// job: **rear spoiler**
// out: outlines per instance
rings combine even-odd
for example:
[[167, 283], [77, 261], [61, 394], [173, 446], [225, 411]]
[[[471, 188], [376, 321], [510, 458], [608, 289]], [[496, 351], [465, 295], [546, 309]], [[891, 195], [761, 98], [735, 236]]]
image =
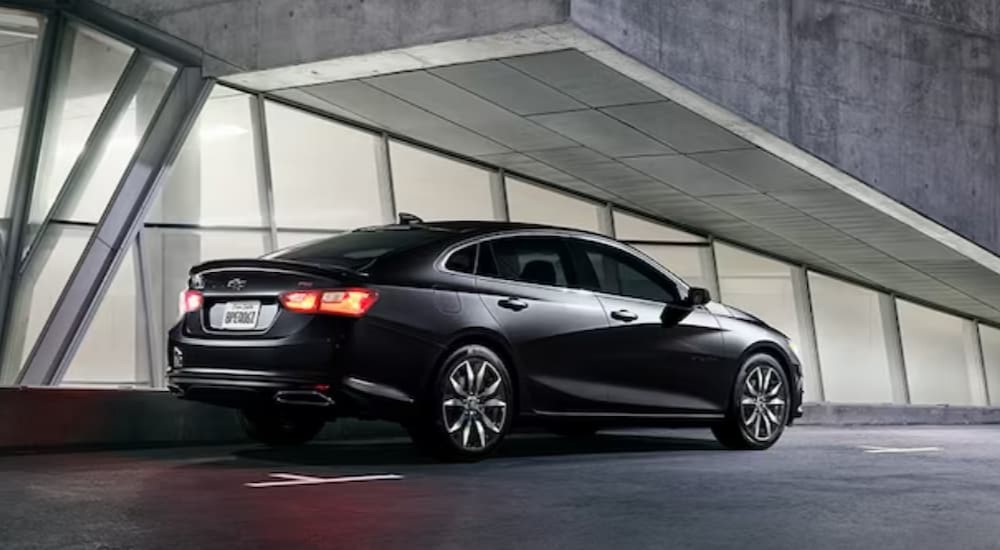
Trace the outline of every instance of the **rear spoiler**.
[[193, 266], [189, 271], [189, 276], [213, 270], [248, 268], [293, 271], [306, 274], [327, 277], [334, 274], [342, 278], [347, 278], [360, 281], [368, 278], [368, 274], [347, 267], [329, 264], [313, 263], [272, 259], [227, 259], [213, 260]]

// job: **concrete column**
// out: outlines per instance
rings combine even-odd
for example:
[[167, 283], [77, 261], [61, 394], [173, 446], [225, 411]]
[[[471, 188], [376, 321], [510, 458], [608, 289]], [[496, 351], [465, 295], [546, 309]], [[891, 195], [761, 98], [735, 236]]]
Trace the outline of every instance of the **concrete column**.
[[989, 402], [983, 355], [978, 325], [975, 321], [963, 319], [962, 324], [963, 340], [965, 363], [970, 392], [970, 404], [977, 406], [987, 406]]
[[613, 206], [610, 203], [603, 205], [599, 212], [599, 228], [601, 233], [613, 238], [615, 237], [615, 233], [613, 211]]
[[504, 221], [509, 221], [509, 213], [506, 190], [506, 182], [504, 170], [502, 168], [498, 170], [490, 173], [490, 185], [494, 216], [497, 220]]
[[879, 307], [883, 328], [893, 403], [898, 404], [910, 404], [910, 397], [904, 359], [895, 296], [879, 293]]
[[382, 210], [382, 218], [384, 223], [394, 223], [396, 220], [396, 210], [392, 175], [390, 149], [387, 135], [383, 133], [375, 144], [375, 156], [380, 199]]
[[703, 276], [706, 282], [706, 286], [712, 296], [713, 300], [721, 301], [721, 294], [714, 246], [710, 240], [709, 245], [700, 249], [699, 257]]
[[805, 267], [793, 267], [791, 275], [794, 302], [799, 333], [799, 337], [796, 342], [802, 363], [806, 401], [825, 401], [825, 391], [823, 385], [820, 361], [809, 286], [808, 275]]

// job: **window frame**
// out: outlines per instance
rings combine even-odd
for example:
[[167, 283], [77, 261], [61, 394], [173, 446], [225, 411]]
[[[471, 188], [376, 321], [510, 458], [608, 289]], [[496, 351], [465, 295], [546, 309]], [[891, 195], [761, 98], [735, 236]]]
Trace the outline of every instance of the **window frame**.
[[571, 242], [576, 241], [593, 242], [613, 249], [648, 266], [651, 271], [661, 276], [665, 281], [674, 286], [682, 300], [690, 286], [641, 251], [627, 244], [609, 237], [570, 229], [517, 229], [513, 230], [503, 230], [471, 236], [451, 244], [442, 251], [434, 263], [435, 270], [452, 275], [480, 278], [494, 281], [535, 286], [541, 288], [587, 293], [621, 299], [637, 300], [652, 303], [660, 303], [641, 298], [628, 297], [580, 287], [576, 281], [570, 286], [565, 287], [542, 285], [535, 283], [497, 278], [483, 275], [458, 272], [448, 269], [445, 265], [452, 254], [468, 245], [479, 245], [475, 271], [478, 272], [479, 260], [483, 244], [493, 240], [511, 237], [530, 236], [553, 237], [569, 241], [566, 246], [570, 253], [573, 268], [576, 269], [575, 247]]

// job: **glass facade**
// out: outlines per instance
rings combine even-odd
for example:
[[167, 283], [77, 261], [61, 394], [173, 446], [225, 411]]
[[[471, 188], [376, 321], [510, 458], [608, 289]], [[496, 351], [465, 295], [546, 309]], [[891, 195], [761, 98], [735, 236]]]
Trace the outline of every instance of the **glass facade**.
[[[847, 403], [882, 403], [894, 401], [893, 380], [906, 380], [910, 403], [980, 403], [983, 395], [1000, 405], [1000, 330], [918, 305], [710, 239], [612, 205], [393, 138], [283, 103], [263, 94], [251, 94], [216, 85], [133, 237], [130, 232], [119, 261], [56, 381], [65, 385], [91, 387], [162, 387], [165, 352], [162, 336], [176, 319], [176, 301], [191, 266], [210, 259], [255, 256], [361, 226], [385, 223], [404, 210], [426, 219], [510, 219], [607, 233], [632, 245], [691, 284], [709, 288], [722, 302], [750, 311], [797, 341], [811, 342], [823, 391], [808, 398]], [[95, 232], [175, 81], [176, 68], [74, 19], [48, 30], [44, 19], [22, 12], [0, 9], [0, 198], [5, 206], [0, 240], [19, 257], [0, 284], [13, 298], [3, 340], [1, 383], [12, 384], [53, 321], [52, 313], [93, 247]], [[49, 93], [33, 104], [41, 48], [48, 31], [62, 33], [48, 73]], [[26, 141], [24, 119], [30, 112], [45, 114], [39, 138]], [[40, 160], [34, 174], [18, 174], [18, 159], [32, 150]], [[18, 189], [19, 211], [27, 215], [17, 233], [9, 226]]]

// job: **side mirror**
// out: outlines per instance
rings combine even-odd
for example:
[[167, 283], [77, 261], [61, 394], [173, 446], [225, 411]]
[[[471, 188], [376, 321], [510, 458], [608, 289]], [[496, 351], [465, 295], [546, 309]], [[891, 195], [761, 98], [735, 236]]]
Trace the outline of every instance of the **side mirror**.
[[700, 306], [709, 303], [711, 300], [711, 295], [708, 289], [696, 287], [693, 287], [689, 289], [688, 295], [685, 301], [689, 306], [694, 307]]

